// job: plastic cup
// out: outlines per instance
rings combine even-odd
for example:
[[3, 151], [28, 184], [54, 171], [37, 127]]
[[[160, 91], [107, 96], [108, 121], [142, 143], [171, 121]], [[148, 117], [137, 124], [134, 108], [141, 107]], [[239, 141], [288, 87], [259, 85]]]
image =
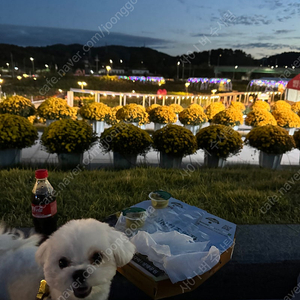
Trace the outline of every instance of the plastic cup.
[[133, 207], [123, 211], [123, 216], [125, 217], [126, 221], [126, 227], [131, 229], [134, 230], [138, 228], [140, 228], [144, 225], [146, 217], [146, 210], [142, 208], [134, 207]]
[[165, 199], [160, 196], [157, 192], [151, 192], [149, 195], [149, 197], [151, 201], [152, 206], [156, 209], [161, 209], [167, 207], [169, 203], [169, 199]]

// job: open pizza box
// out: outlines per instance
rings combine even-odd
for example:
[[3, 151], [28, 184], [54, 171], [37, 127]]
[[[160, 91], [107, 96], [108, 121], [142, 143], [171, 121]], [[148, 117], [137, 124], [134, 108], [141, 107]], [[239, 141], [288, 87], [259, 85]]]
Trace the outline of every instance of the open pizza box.
[[[205, 250], [207, 254], [206, 259], [200, 262], [192, 259], [189, 264], [188, 258], [176, 266], [190, 266], [189, 274], [186, 278], [180, 270], [175, 268], [175, 274], [178, 270], [180, 281], [174, 282], [174, 271], [172, 276], [168, 276], [166, 272], [163, 268], [158, 267], [159, 264], [148, 259], [148, 255], [136, 253], [130, 263], [123, 267], [117, 270], [130, 281], [147, 294], [154, 299], [161, 299], [192, 291], [198, 287], [222, 267], [231, 259], [233, 252], [235, 240], [236, 225], [211, 214], [199, 208], [189, 205], [174, 198], [170, 198], [167, 207], [160, 209], [153, 209], [150, 199], [137, 204], [133, 207], [143, 208], [148, 212], [148, 216], [144, 225], [137, 230], [140, 231], [152, 233], [158, 230], [162, 233], [167, 232], [176, 232], [191, 237], [194, 242], [200, 244], [205, 241], [206, 245]], [[121, 215], [116, 225], [116, 229], [126, 232], [126, 226], [124, 216]], [[211, 252], [212, 248], [217, 249], [218, 252]], [[137, 231], [133, 234], [137, 236]], [[146, 248], [150, 248], [148, 244]]]

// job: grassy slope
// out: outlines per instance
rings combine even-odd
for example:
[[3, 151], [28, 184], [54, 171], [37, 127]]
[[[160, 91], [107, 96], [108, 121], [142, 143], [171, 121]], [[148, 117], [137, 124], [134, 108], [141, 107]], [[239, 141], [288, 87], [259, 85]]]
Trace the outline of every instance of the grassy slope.
[[[58, 185], [62, 182], [66, 183], [66, 179], [70, 172], [50, 171], [49, 179], [52, 184], [60, 193], [58, 199], [59, 223], [62, 224], [71, 219], [92, 217], [100, 220], [112, 213], [147, 199], [150, 191], [161, 189], [169, 191], [174, 197], [190, 204], [204, 209], [213, 214], [238, 224], [277, 223], [300, 223], [300, 212], [298, 196], [300, 188], [297, 183], [265, 214], [260, 213], [260, 209], [267, 200], [267, 196], [280, 195], [278, 191], [299, 169], [292, 170], [272, 171], [250, 167], [235, 167], [222, 169], [203, 169], [192, 172], [185, 176], [182, 170], [164, 170], [157, 168], [141, 168], [117, 171], [111, 170], [82, 171], [64, 188], [60, 189]], [[34, 170], [23, 170], [14, 169], [0, 171], [0, 215], [5, 222], [12, 226], [32, 226], [30, 211], [30, 196], [34, 181]]]

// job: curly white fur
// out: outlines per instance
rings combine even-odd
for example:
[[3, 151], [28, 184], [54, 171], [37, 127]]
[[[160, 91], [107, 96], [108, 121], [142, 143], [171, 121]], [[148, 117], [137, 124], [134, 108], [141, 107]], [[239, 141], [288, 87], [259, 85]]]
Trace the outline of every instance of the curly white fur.
[[[39, 285], [40, 280], [45, 278], [50, 288], [51, 299], [60, 300], [78, 300], [74, 293], [74, 289], [76, 289], [81, 282], [74, 280], [74, 272], [83, 271], [84, 281], [84, 285], [92, 291], [83, 299], [88, 300], [104, 300], [108, 298], [112, 278], [114, 277], [117, 267], [127, 264], [131, 259], [135, 251], [135, 247], [124, 234], [117, 231], [105, 224], [93, 219], [85, 219], [81, 220], [72, 220], [55, 232], [39, 247], [36, 246], [40, 239], [40, 235], [33, 235], [26, 239], [21, 232], [14, 230], [6, 233], [0, 225], [0, 300], [35, 300]], [[101, 252], [103, 258], [101, 264], [96, 264], [90, 261], [92, 254]], [[61, 258], [67, 258], [69, 265], [63, 269], [58, 265]]]

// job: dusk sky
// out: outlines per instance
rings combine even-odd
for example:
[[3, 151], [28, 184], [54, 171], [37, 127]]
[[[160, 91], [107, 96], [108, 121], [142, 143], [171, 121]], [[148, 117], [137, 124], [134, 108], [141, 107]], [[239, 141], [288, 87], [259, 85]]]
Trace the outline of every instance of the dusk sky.
[[[238, 0], [224, 1], [218, 0], [210, 1], [188, 0], [154, 0], [150, 1], [142, 0], [91, 0], [87, 1], [77, 0], [53, 0], [49, 1], [33, 0], [0, 1], [0, 43], [8, 43], [23, 46], [43, 46], [59, 43], [68, 44], [77, 43], [98, 46], [106, 45], [146, 46], [174, 56], [196, 51], [223, 48], [241, 49], [257, 58], [287, 51], [300, 51], [299, 32], [300, 2], [287, 0]], [[99, 32], [97, 43], [91, 38]]]

